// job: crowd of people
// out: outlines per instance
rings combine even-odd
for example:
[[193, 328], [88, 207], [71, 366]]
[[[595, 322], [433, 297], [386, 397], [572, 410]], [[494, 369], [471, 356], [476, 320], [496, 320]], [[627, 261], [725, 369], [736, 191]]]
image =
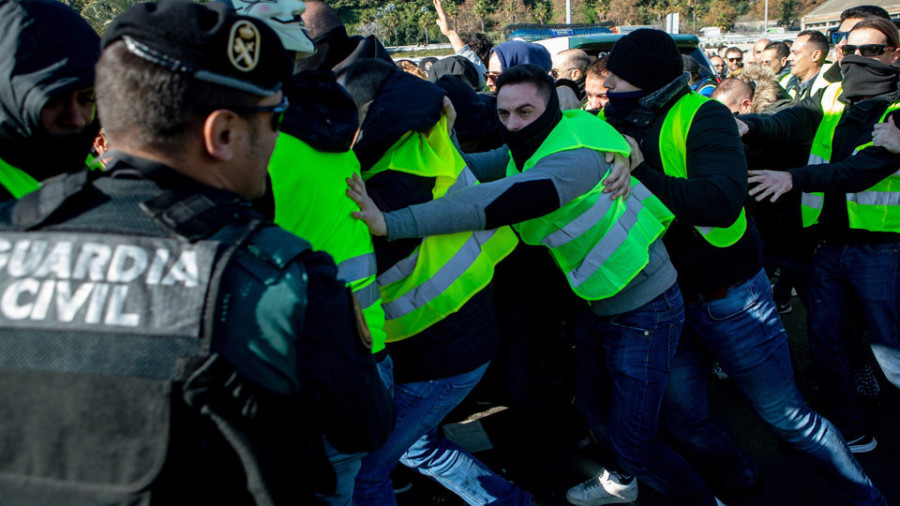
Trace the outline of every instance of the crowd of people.
[[[811, 29], [789, 41], [758, 40], [749, 53], [727, 46], [698, 62], [661, 30], [640, 29], [623, 36], [600, 58], [575, 48], [552, 54], [542, 45], [515, 40], [495, 45], [480, 33], [466, 40], [451, 27], [440, 0], [434, 0], [438, 26], [454, 48], [452, 57], [394, 61], [376, 36], [350, 36], [333, 9], [320, 0], [231, 1], [202, 4], [179, 0], [139, 3], [113, 19], [100, 38], [76, 12], [56, 0], [0, 0], [0, 302], [0, 496], [12, 504], [397, 504], [390, 474], [399, 463], [431, 478], [470, 504], [536, 504], [532, 495], [441, 434], [440, 423], [492, 370], [511, 404], [539, 408], [540, 344], [570, 329], [575, 380], [570, 393], [592, 436], [616, 456], [595, 477], [567, 487], [567, 501], [582, 506], [636, 501], [639, 483], [657, 490], [672, 504], [719, 506], [716, 489], [752, 490], [760, 470], [710, 410], [707, 386], [714, 366], [728, 376], [773, 436], [803, 457], [843, 503], [888, 504], [854, 455], [877, 448], [860, 400], [878, 389], [876, 367], [893, 387], [900, 387], [900, 132], [898, 128], [900, 35], [883, 8], [867, 5], [846, 10], [831, 37]], [[812, 409], [797, 388], [782, 314], [798, 299], [809, 311], [808, 335], [817, 382], [827, 403]]]

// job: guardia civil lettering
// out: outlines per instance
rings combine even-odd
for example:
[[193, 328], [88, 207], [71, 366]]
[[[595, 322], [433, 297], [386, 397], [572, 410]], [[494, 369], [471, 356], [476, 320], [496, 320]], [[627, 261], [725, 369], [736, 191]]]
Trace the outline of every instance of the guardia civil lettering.
[[139, 308], [144, 301], [137, 299], [145, 290], [129, 288], [166, 287], [190, 289], [198, 286], [198, 265], [197, 252], [190, 248], [175, 250], [164, 247], [150, 247], [133, 244], [111, 245], [91, 242], [34, 240], [21, 239], [13, 242], [0, 238], [0, 314], [10, 320], [44, 320], [50, 318], [63, 323], [73, 322], [133, 327], [141, 326], [141, 313], [133, 308]]

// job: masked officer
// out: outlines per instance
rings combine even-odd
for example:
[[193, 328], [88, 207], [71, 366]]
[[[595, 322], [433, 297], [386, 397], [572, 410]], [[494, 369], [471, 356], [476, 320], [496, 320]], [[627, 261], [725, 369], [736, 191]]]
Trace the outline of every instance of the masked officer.
[[383, 443], [392, 425], [391, 401], [380, 380], [351, 297], [328, 255], [311, 251], [307, 242], [261, 218], [248, 202], [263, 193], [267, 165], [286, 103], [280, 88], [291, 72], [291, 61], [273, 31], [257, 19], [236, 15], [223, 5], [206, 6], [177, 0], [159, 3], [141, 3], [122, 14], [107, 29], [97, 70], [98, 110], [113, 151], [106, 171], [98, 177], [84, 172], [47, 180], [42, 189], [0, 209], [4, 231], [0, 246], [0, 439], [19, 443], [5, 447], [0, 469], [0, 496], [14, 504], [147, 501], [163, 504], [313, 504], [315, 491], [333, 490], [335, 480], [322, 446], [324, 436], [342, 452], [372, 451]]
[[82, 169], [93, 140], [99, 129], [95, 120], [93, 83], [94, 67], [100, 52], [99, 38], [87, 23], [74, 11], [63, 3], [50, 0], [1, 0], [0, 5], [0, 86], [0, 200], [19, 197], [38, 188], [38, 182], [55, 174]]

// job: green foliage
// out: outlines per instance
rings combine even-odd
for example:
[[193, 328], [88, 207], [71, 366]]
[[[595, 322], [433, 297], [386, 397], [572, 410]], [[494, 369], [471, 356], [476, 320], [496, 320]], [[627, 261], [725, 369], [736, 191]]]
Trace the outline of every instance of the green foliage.
[[97, 33], [102, 36], [107, 27], [114, 17], [123, 12], [138, 2], [138, 0], [92, 0], [80, 12], [82, 17], [86, 20]]

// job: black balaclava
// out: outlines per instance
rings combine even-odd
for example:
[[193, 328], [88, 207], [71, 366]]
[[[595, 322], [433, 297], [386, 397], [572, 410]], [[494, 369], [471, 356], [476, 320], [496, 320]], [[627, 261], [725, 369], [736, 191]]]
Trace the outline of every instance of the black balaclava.
[[648, 95], [651, 91], [643, 90], [639, 90], [628, 92], [607, 92], [607, 96], [609, 101], [604, 110], [604, 115], [620, 118], [625, 118], [640, 106], [640, 100], [644, 97]]
[[562, 113], [560, 108], [558, 96], [555, 90], [551, 90], [549, 101], [545, 110], [536, 120], [522, 129], [512, 132], [508, 130], [501, 124], [500, 129], [500, 134], [510, 151], [513, 160], [517, 168], [521, 171], [526, 161], [533, 155], [562, 118]]
[[850, 102], [855, 102], [867, 98], [890, 93], [897, 90], [898, 71], [892, 66], [884, 64], [877, 60], [859, 55], [849, 55], [844, 57], [841, 64], [843, 97]]

